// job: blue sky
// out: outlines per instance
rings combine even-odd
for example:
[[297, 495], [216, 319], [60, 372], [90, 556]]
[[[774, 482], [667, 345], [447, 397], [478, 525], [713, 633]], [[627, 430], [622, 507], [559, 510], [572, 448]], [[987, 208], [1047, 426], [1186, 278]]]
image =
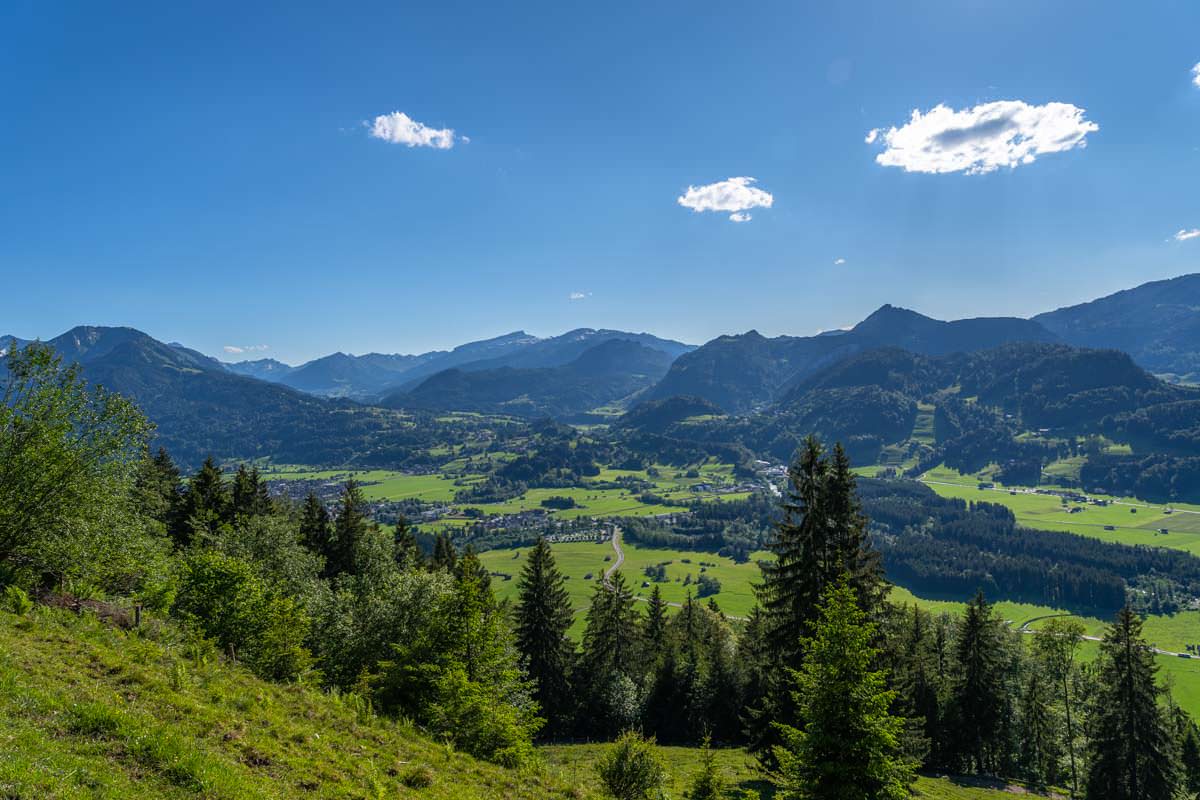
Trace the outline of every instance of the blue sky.
[[46, 338], [79, 323], [131, 325], [221, 356], [228, 345], [294, 362], [333, 351], [415, 352], [515, 330], [548, 335], [581, 326], [645, 330], [698, 343], [728, 331], [802, 334], [853, 323], [886, 301], [939, 317], [1033, 313], [1155, 279], [1200, 270], [1200, 238], [1174, 238], [1200, 226], [1200, 90], [1191, 71], [1200, 60], [1200, 5], [1193, 2], [1014, 2], [1010, 0], [917, 2], [279, 4], [57, 3], [40, 0], [0, 9], [0, 333]]

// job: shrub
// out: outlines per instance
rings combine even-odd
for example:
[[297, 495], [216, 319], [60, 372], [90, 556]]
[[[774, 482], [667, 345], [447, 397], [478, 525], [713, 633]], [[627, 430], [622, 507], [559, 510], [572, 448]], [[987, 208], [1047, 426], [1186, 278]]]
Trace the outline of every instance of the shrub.
[[3, 609], [19, 616], [27, 614], [32, 608], [33, 604], [24, 590], [15, 585], [10, 585], [5, 588], [3, 598]]
[[627, 731], [603, 754], [597, 763], [596, 768], [606, 793], [616, 800], [651, 800], [660, 794], [666, 781], [666, 770], [656, 751], [654, 739], [646, 739], [636, 732]]
[[311, 657], [302, 644], [309, 628], [308, 619], [294, 601], [269, 589], [246, 561], [217, 552], [209, 551], [194, 555], [185, 563], [174, 610], [243, 661], [257, 674], [268, 679], [283, 680], [295, 678], [310, 665]]

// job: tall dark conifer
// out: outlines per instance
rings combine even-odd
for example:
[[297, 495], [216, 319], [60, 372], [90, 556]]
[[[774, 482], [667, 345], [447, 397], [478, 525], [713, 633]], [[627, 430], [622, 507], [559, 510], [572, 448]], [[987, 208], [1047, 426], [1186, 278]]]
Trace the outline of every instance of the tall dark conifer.
[[332, 566], [330, 560], [333, 556], [333, 543], [330, 517], [324, 505], [314, 492], [310, 491], [303, 502], [300, 515], [299, 530], [301, 542], [311, 551], [323, 557], [326, 561], [326, 573]]
[[229, 493], [220, 470], [211, 455], [203, 463], [200, 469], [189, 481], [181, 502], [181, 522], [173, 533], [179, 546], [185, 546], [215, 535], [221, 525], [229, 521], [230, 507]]
[[827, 588], [845, 577], [862, 610], [873, 619], [879, 619], [886, 590], [878, 553], [871, 547], [848, 459], [839, 445], [829, 458], [816, 438], [809, 435], [788, 472], [788, 488], [783, 505], [784, 517], [770, 546], [776, 560], [762, 564], [763, 581], [757, 588], [758, 601], [764, 609], [763, 632], [774, 665], [759, 706], [749, 710], [747, 722], [751, 746], [768, 768], [775, 767], [773, 746], [779, 743], [777, 724], [800, 725], [792, 694], [777, 677], [783, 670], [800, 668], [802, 661], [800, 642], [811, 633], [821, 596]]
[[430, 569], [435, 571], [440, 570], [454, 572], [457, 562], [457, 554], [453, 544], [447, 534], [443, 533], [437, 535], [430, 564]]
[[415, 535], [404, 517], [400, 516], [397, 520], [394, 532], [395, 555], [397, 564], [402, 570], [421, 568], [424, 564], [424, 555], [419, 546]]
[[357, 558], [360, 546], [367, 536], [371, 525], [367, 512], [367, 503], [357, 482], [351, 479], [344, 484], [333, 522], [332, 542], [326, 568], [330, 575], [353, 574], [357, 571]]
[[566, 634], [574, 618], [563, 574], [557, 569], [550, 545], [540, 536], [537, 543], [529, 554], [520, 579], [516, 618], [517, 643], [526, 674], [536, 682], [535, 696], [548, 723], [543, 733], [551, 738], [568, 732], [574, 704], [569, 681], [575, 647]]
[[958, 745], [964, 768], [978, 772], [993, 772], [997, 761], [997, 747], [1004, 721], [1003, 717], [1006, 706], [1004, 635], [1003, 624], [980, 592], [968, 605], [960, 624], [955, 649], [957, 672], [953, 712]]
[[1090, 768], [1086, 783], [1086, 797], [1091, 800], [1170, 800], [1179, 786], [1177, 755], [1164, 712], [1158, 702], [1162, 691], [1156, 682], [1155, 656], [1143, 640], [1141, 619], [1126, 605], [1106, 632], [1102, 643], [1098, 691], [1088, 744]]

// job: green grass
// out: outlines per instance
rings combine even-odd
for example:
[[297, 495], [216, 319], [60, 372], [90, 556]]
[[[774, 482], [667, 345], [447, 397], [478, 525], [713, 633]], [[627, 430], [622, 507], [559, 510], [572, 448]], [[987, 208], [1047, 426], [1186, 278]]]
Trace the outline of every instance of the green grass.
[[[273, 800], [285, 798], [429, 798], [433, 800], [466, 800], [568, 798], [599, 800], [594, 764], [607, 744], [540, 747], [542, 762], [522, 771], [507, 770], [469, 758], [429, 740], [410, 725], [376, 717], [351, 695], [338, 697], [307, 686], [264, 683], [210, 651], [185, 644], [173, 628], [150, 621], [139, 635], [108, 627], [93, 618], [40, 607], [26, 617], [0, 613], [0, 796], [22, 800], [120, 799], [138, 797], [172, 800], [200, 797], [215, 800]], [[733, 785], [762, 790], [764, 799], [773, 796], [751, 757], [741, 749], [717, 749], [717, 762]], [[661, 747], [670, 771], [670, 796], [679, 798], [701, 762], [698, 748]], [[944, 800], [996, 800], [1006, 794], [958, 785], [947, 779], [920, 778], [917, 796]], [[430, 786], [411, 789], [412, 776], [430, 776]]]
[[[979, 477], [965, 476], [942, 466], [924, 473], [921, 479], [941, 496], [1001, 504], [1012, 510], [1019, 524], [1033, 528], [1074, 533], [1114, 543], [1135, 545], [1139, 544], [1174, 548], [1200, 555], [1200, 515], [1197, 508], [1188, 504], [1155, 504], [1131, 498], [1097, 496], [1111, 501], [1109, 506], [1071, 503], [1064, 505], [1059, 497], [1034, 493], [1020, 488], [978, 489]], [[1158, 531], [1163, 528], [1169, 530], [1165, 535]], [[1074, 513], [1068, 512], [1072, 508], [1080, 509]]]
[[[914, 797], [932, 800], [1002, 800], [1015, 797], [1015, 793], [1025, 794], [1019, 787], [1011, 786], [1012, 792], [1006, 791], [1004, 784], [984, 779], [932, 777], [921, 776], [917, 780]], [[595, 781], [595, 764], [608, 746], [604, 744], [578, 744], [574, 745], [553, 745], [540, 748], [551, 773], [566, 782]], [[763, 800], [776, 797], [771, 786], [758, 769], [756, 760], [743, 749], [715, 747], [716, 764], [732, 788], [759, 791]], [[658, 751], [667, 766], [667, 797], [682, 798], [692, 778], [700, 768], [701, 749], [692, 747], [659, 746]]]
[[[266, 684], [209, 651], [187, 647], [169, 626], [146, 625], [146, 636], [125, 633], [88, 618], [40, 607], [25, 618], [0, 611], [0, 797], [45, 800], [152, 798], [204, 798], [238, 800], [286, 798], [435, 798], [439, 800], [572, 797], [570, 789], [542, 766], [519, 773], [477, 761], [427, 739], [413, 727], [373, 716], [351, 696], [337, 698], [307, 686]], [[416, 769], [433, 775], [430, 787], [417, 790], [404, 786], [404, 778]]]
[[[653, 588], [640, 585], [647, 580], [643, 572], [645, 567], [665, 562], [668, 581], [658, 584], [667, 602], [682, 603], [690, 590], [695, 593], [694, 583], [701, 573], [701, 562], [712, 565], [704, 567], [705, 573], [720, 580], [722, 590], [713, 597], [725, 613], [735, 617], [747, 616], [754, 603], [752, 583], [759, 580], [758, 558], [766, 557], [767, 553], [757, 553], [748, 563], [738, 564], [731, 559], [710, 553], [640, 547], [623, 541], [625, 560], [622, 571], [636, 596], [648, 600]], [[608, 540], [601, 543], [564, 542], [551, 545], [557, 565], [567, 577], [566, 584], [576, 615], [571, 634], [577, 638], [583, 630], [583, 613], [589, 605], [596, 582], [616, 557]], [[494, 578], [492, 585], [499, 597], [516, 600], [519, 578], [529, 548], [484, 551], [480, 556], [483, 564], [490, 572], [511, 575], [511, 579]], [[691, 575], [692, 585], [684, 586], [683, 580]], [[591, 573], [592, 581], [584, 578]]]
[[386, 470], [312, 470], [301, 468], [290, 468], [266, 471], [263, 476], [272, 480], [314, 480], [334, 482], [342, 482], [352, 478], [361, 484], [364, 496], [369, 500], [393, 500], [417, 499], [429, 502], [447, 502], [453, 499], [455, 492], [462, 488], [452, 480], [437, 474], [415, 475]]

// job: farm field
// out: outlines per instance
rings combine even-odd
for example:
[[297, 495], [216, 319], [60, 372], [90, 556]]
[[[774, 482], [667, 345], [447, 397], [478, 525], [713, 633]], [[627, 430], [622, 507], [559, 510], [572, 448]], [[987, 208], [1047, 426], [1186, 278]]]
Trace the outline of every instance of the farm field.
[[393, 500], [417, 499], [428, 502], [447, 502], [453, 499], [454, 493], [462, 487], [455, 484], [454, 480], [446, 478], [439, 474], [427, 474], [417, 475], [385, 470], [312, 470], [301, 468], [263, 471], [263, 476], [269, 480], [298, 480], [340, 482], [352, 479], [362, 484], [363, 493], [368, 500]]
[[[760, 577], [756, 559], [766, 557], [767, 553], [756, 553], [748, 563], [738, 564], [731, 559], [710, 553], [640, 547], [623, 541], [625, 560], [622, 571], [637, 597], [648, 599], [653, 587], [642, 587], [644, 567], [665, 562], [668, 581], [658, 584], [666, 602], [683, 603], [691, 586], [684, 586], [683, 581], [690, 576], [693, 583], [703, 570], [721, 582], [721, 591], [713, 597], [724, 612], [733, 617], [747, 616], [754, 603], [752, 584]], [[571, 632], [576, 638], [583, 633], [583, 617], [599, 579], [615, 557], [611, 543], [607, 540], [601, 543], [565, 542], [552, 545], [557, 565], [567, 577], [566, 584], [576, 616]], [[530, 548], [488, 550], [479, 555], [488, 572], [501, 574], [493, 579], [493, 587], [499, 597], [516, 601], [518, 579]]]
[[[1037, 494], [1026, 488], [1004, 487], [997, 484], [998, 489], [978, 489], [979, 479], [940, 467], [924, 473], [920, 479], [941, 496], [1001, 504], [1011, 509], [1020, 524], [1033, 528], [1074, 533], [1114, 543], [1151, 545], [1179, 549], [1200, 555], [1200, 508], [1186, 504], [1152, 504], [1132, 498], [1097, 496], [1110, 501], [1108, 506], [1073, 503], [1063, 505], [1060, 498], [1053, 495]], [[1068, 512], [1072, 508], [1080, 509], [1073, 513]]]
[[[456, 492], [486, 476], [479, 474], [447, 472], [417, 475], [385, 470], [318, 470], [297, 466], [285, 466], [266, 469], [263, 474], [268, 480], [302, 480], [340, 483], [352, 478], [362, 484], [363, 493], [368, 500], [397, 501], [413, 499], [427, 502], [452, 503]], [[522, 496], [497, 503], [472, 503], [455, 505], [476, 508], [490, 515], [509, 515], [542, 508], [542, 501], [554, 496], [572, 497], [578, 504], [576, 508], [549, 510], [552, 515], [561, 519], [612, 516], [644, 516], [666, 514], [680, 510], [681, 506], [643, 503], [627, 488], [578, 487], [529, 489]], [[747, 498], [750, 492], [697, 492], [692, 488], [700, 484], [728, 485], [734, 482], [732, 465], [712, 462], [700, 466], [695, 477], [689, 477], [677, 467], [657, 465], [658, 476], [651, 476], [648, 470], [627, 470], [603, 469], [600, 474], [587, 480], [588, 484], [612, 483], [622, 478], [635, 478], [652, 483], [652, 492], [677, 503], [724, 501]], [[461, 469], [466, 465], [464, 460], [457, 468]], [[513, 454], [496, 454], [509, 457]]]

